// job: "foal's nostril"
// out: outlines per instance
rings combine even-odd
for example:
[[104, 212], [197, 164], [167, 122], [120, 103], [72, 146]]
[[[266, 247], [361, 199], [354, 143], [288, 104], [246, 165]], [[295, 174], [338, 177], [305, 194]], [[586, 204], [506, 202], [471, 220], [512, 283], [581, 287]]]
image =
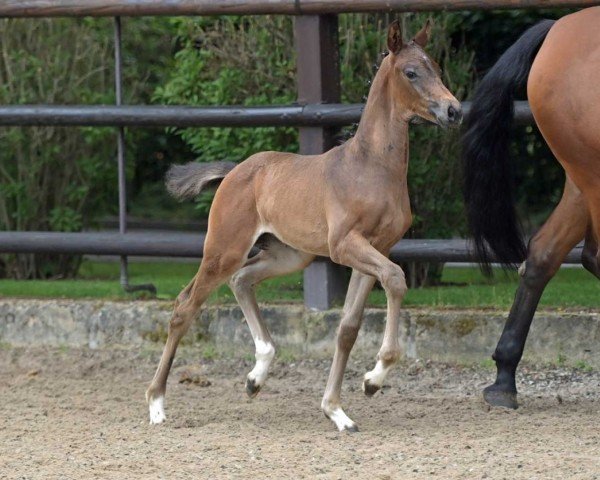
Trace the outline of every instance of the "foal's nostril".
[[452, 106], [451, 105], [448, 109], [448, 119], [452, 122], [454, 122], [457, 116], [457, 112], [455, 108]]
[[460, 108], [458, 108], [458, 109], [453, 106], [449, 106], [448, 109], [448, 119], [450, 123], [459, 123], [462, 119], [462, 112]]

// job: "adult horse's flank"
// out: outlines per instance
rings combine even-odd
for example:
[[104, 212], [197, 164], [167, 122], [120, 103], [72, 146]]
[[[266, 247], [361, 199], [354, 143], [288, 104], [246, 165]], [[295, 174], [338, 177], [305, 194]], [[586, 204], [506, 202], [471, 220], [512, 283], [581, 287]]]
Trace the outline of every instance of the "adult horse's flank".
[[[401, 355], [398, 338], [400, 305], [407, 288], [403, 270], [387, 258], [390, 249], [405, 233], [411, 222], [407, 183], [408, 149], [408, 123], [419, 117], [442, 126], [459, 125], [461, 118], [461, 105], [442, 84], [439, 68], [423, 50], [430, 33], [429, 22], [407, 45], [403, 41], [399, 22], [393, 22], [388, 31], [389, 55], [384, 59], [372, 85], [362, 118], [355, 136], [346, 143], [320, 155], [305, 156], [288, 153], [266, 152], [255, 154], [237, 166], [228, 163], [194, 164], [173, 167], [168, 174], [168, 187], [172, 194], [181, 198], [194, 196], [208, 183], [223, 179], [216, 193], [210, 213], [202, 263], [197, 274], [176, 300], [164, 351], [155, 376], [146, 394], [152, 423], [161, 423], [165, 418], [163, 403], [168, 375], [178, 343], [210, 293], [219, 285], [228, 281], [249, 325], [256, 346], [256, 365], [247, 377], [246, 391], [253, 398], [264, 384], [275, 351], [271, 337], [260, 314], [254, 292], [255, 285], [265, 279], [305, 268], [318, 254], [353, 269], [338, 334], [334, 358], [322, 404], [323, 413], [341, 430], [357, 431], [356, 424], [342, 411], [340, 395], [344, 370], [360, 326], [366, 298], [376, 280], [380, 280], [388, 299], [388, 312], [385, 333], [375, 368], [364, 376], [363, 389], [370, 396], [380, 388], [388, 371]], [[261, 250], [248, 260], [248, 254], [255, 243]]]
[[[507, 265], [525, 260], [519, 269], [521, 279], [511, 311], [493, 357], [497, 365], [497, 379], [484, 392], [485, 401], [493, 405], [517, 408], [516, 369], [521, 358], [532, 319], [545, 286], [557, 271], [568, 252], [585, 237], [582, 264], [599, 279], [598, 239], [600, 235], [600, 94], [597, 81], [600, 75], [600, 8], [594, 7], [564, 17], [556, 22], [544, 21], [531, 28], [507, 50], [482, 81], [473, 98], [473, 109], [468, 117], [463, 152], [465, 163], [465, 193], [470, 229], [479, 255], [489, 269], [490, 252]], [[525, 87], [536, 123], [552, 151], [567, 173], [562, 199], [548, 220], [530, 242], [527, 250], [517, 221], [511, 189], [512, 173], [509, 161], [509, 141], [513, 114], [512, 103], [516, 91]]]

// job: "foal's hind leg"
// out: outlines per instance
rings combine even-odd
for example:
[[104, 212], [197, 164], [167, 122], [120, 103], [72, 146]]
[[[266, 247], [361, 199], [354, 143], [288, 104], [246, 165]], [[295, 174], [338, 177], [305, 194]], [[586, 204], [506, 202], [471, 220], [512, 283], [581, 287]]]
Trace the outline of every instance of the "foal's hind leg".
[[286, 245], [273, 236], [269, 236], [263, 250], [259, 254], [252, 258], [236, 273], [232, 277], [229, 284], [243, 312], [255, 343], [255, 352], [256, 364], [252, 371], [248, 374], [246, 384], [246, 392], [251, 397], [256, 396], [265, 382], [271, 362], [275, 354], [275, 350], [271, 336], [261, 316], [255, 294], [255, 285], [268, 278], [287, 274], [304, 268], [314, 259], [314, 255], [309, 254], [298, 251]]
[[321, 406], [326, 417], [333, 421], [339, 430], [357, 431], [358, 427], [344, 412], [341, 406], [341, 388], [348, 358], [357, 337], [361, 324], [365, 303], [376, 279], [353, 269], [343, 310], [343, 314], [337, 334], [337, 339], [335, 352], [325, 392]]
[[512, 408], [518, 408], [515, 373], [522, 356], [526, 340], [537, 305], [547, 283], [553, 277], [568, 253], [584, 236], [589, 222], [589, 214], [581, 193], [568, 178], [562, 199], [548, 220], [530, 242], [527, 259], [518, 271], [521, 277], [514, 301], [502, 334], [492, 358], [496, 361], [497, 377], [495, 383], [484, 389], [484, 400], [491, 405]]
[[169, 323], [168, 336], [161, 359], [154, 377], [146, 393], [150, 414], [150, 423], [157, 424], [166, 420], [163, 406], [167, 380], [178, 344], [189, 328], [190, 324], [197, 315], [202, 305], [214, 289], [228, 280], [244, 263], [250, 250], [256, 239], [257, 222], [251, 216], [251, 212], [236, 212], [221, 211], [220, 214], [230, 221], [210, 223], [204, 250], [204, 256], [198, 272], [192, 281], [177, 297], [172, 317]]

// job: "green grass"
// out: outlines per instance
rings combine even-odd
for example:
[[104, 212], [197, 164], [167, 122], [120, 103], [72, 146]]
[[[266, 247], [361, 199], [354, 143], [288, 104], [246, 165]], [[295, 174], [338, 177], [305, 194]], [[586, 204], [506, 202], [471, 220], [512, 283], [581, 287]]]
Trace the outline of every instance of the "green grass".
[[[517, 283], [517, 274], [506, 275], [499, 270], [493, 280], [485, 279], [476, 268], [445, 268], [442, 280], [446, 285], [435, 287], [409, 290], [404, 302], [406, 306], [459, 307], [492, 307], [506, 309], [512, 304]], [[84, 261], [77, 280], [30, 281], [0, 280], [0, 297], [57, 298], [87, 298], [124, 299], [139, 298], [141, 294], [126, 294], [119, 285], [119, 264]], [[549, 284], [540, 303], [542, 307], [561, 308], [600, 308], [600, 282], [583, 269], [562, 269]], [[173, 299], [195, 274], [198, 265], [183, 263], [131, 263], [130, 268], [130, 284], [154, 283], [158, 290], [158, 298]], [[263, 282], [258, 288], [257, 294], [259, 301], [267, 303], [302, 302], [302, 273], [297, 273]], [[221, 286], [208, 300], [212, 304], [235, 302], [234, 297], [227, 286]], [[369, 306], [385, 306], [384, 291], [375, 289], [369, 297]]]
[[[487, 279], [475, 268], [445, 268], [442, 281], [453, 284], [460, 284], [409, 290], [404, 305], [425, 306], [464, 307], [494, 307], [508, 309], [512, 304], [519, 279], [516, 273], [508, 275], [500, 270], [496, 270], [494, 280]], [[588, 272], [582, 269], [565, 268], [560, 270], [547, 286], [540, 302], [540, 307], [557, 308], [571, 308], [575, 307], [592, 308], [600, 308], [600, 282]], [[377, 296], [383, 292], [374, 292]]]
[[[144, 293], [125, 294], [119, 283], [119, 263], [112, 263], [84, 261], [81, 267], [78, 278], [73, 280], [0, 280], [0, 297], [55, 298], [100, 298], [118, 300], [145, 297]], [[152, 283], [156, 286], [159, 299], [174, 299], [193, 277], [199, 266], [191, 263], [129, 263], [129, 281], [131, 285]], [[302, 291], [302, 274], [296, 274], [285, 278], [268, 280], [259, 285], [257, 292], [261, 302], [289, 302], [301, 299]], [[236, 302], [229, 288], [223, 285], [210, 296], [209, 303], [221, 303]]]

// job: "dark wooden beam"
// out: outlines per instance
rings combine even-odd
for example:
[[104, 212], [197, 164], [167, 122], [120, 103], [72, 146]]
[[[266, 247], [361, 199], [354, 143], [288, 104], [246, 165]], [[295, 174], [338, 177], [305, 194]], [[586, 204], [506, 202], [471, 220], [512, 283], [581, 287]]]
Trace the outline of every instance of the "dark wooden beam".
[[[326, 104], [339, 102], [341, 95], [339, 57], [338, 20], [336, 15], [312, 15], [295, 17], [294, 22], [294, 37], [297, 56], [297, 69], [298, 103], [302, 105], [312, 103]], [[346, 279], [345, 268], [335, 264], [328, 260], [316, 260], [304, 270], [304, 301], [306, 306], [312, 309], [325, 310], [342, 301], [346, 292]], [[300, 153], [308, 155], [323, 153], [336, 145], [335, 134], [337, 130], [333, 127], [321, 126], [300, 127], [299, 133]]]
[[337, 104], [327, 105], [312, 104], [308, 105], [264, 106], [251, 107], [241, 106], [222, 106], [210, 107], [127, 105], [119, 106], [97, 105], [0, 105], [0, 126], [38, 126], [43, 125], [66, 126], [128, 126], [163, 127], [167, 126], [194, 127], [289, 126], [332, 126], [347, 125], [358, 121], [362, 112], [363, 104]]
[[0, 4], [0, 17], [48, 17], [69, 16], [73, 17], [94, 16], [199, 15], [285, 14], [290, 15], [314, 15], [356, 12], [397, 11], [474, 10], [563, 7], [585, 7], [600, 5], [600, 1], [580, 0], [171, 0], [167, 1], [163, 0], [3, 0]]
[[[53, 232], [38, 232], [14, 231], [12, 232], [0, 232], [0, 253], [45, 253], [148, 256], [181, 257], [202, 257], [205, 233], [165, 232], [130, 232], [126, 234], [99, 232], [79, 232], [75, 233]], [[411, 261], [436, 262], [477, 262], [467, 241], [463, 239], [403, 239], [392, 248], [390, 258], [397, 263]], [[567, 257], [565, 263], [580, 264], [582, 245], [578, 245]]]
[[[357, 123], [360, 119], [364, 104], [320, 104], [312, 103], [303, 105], [267, 106], [248, 107], [244, 106], [208, 107], [131, 105], [116, 106], [100, 105], [0, 105], [0, 126], [92, 126], [157, 127], [175, 126], [180, 127], [220, 127], [293, 126], [337, 127]], [[533, 117], [526, 101], [515, 102], [515, 122], [520, 125], [533, 123]], [[466, 115], [470, 108], [470, 102], [463, 102], [463, 109]]]

